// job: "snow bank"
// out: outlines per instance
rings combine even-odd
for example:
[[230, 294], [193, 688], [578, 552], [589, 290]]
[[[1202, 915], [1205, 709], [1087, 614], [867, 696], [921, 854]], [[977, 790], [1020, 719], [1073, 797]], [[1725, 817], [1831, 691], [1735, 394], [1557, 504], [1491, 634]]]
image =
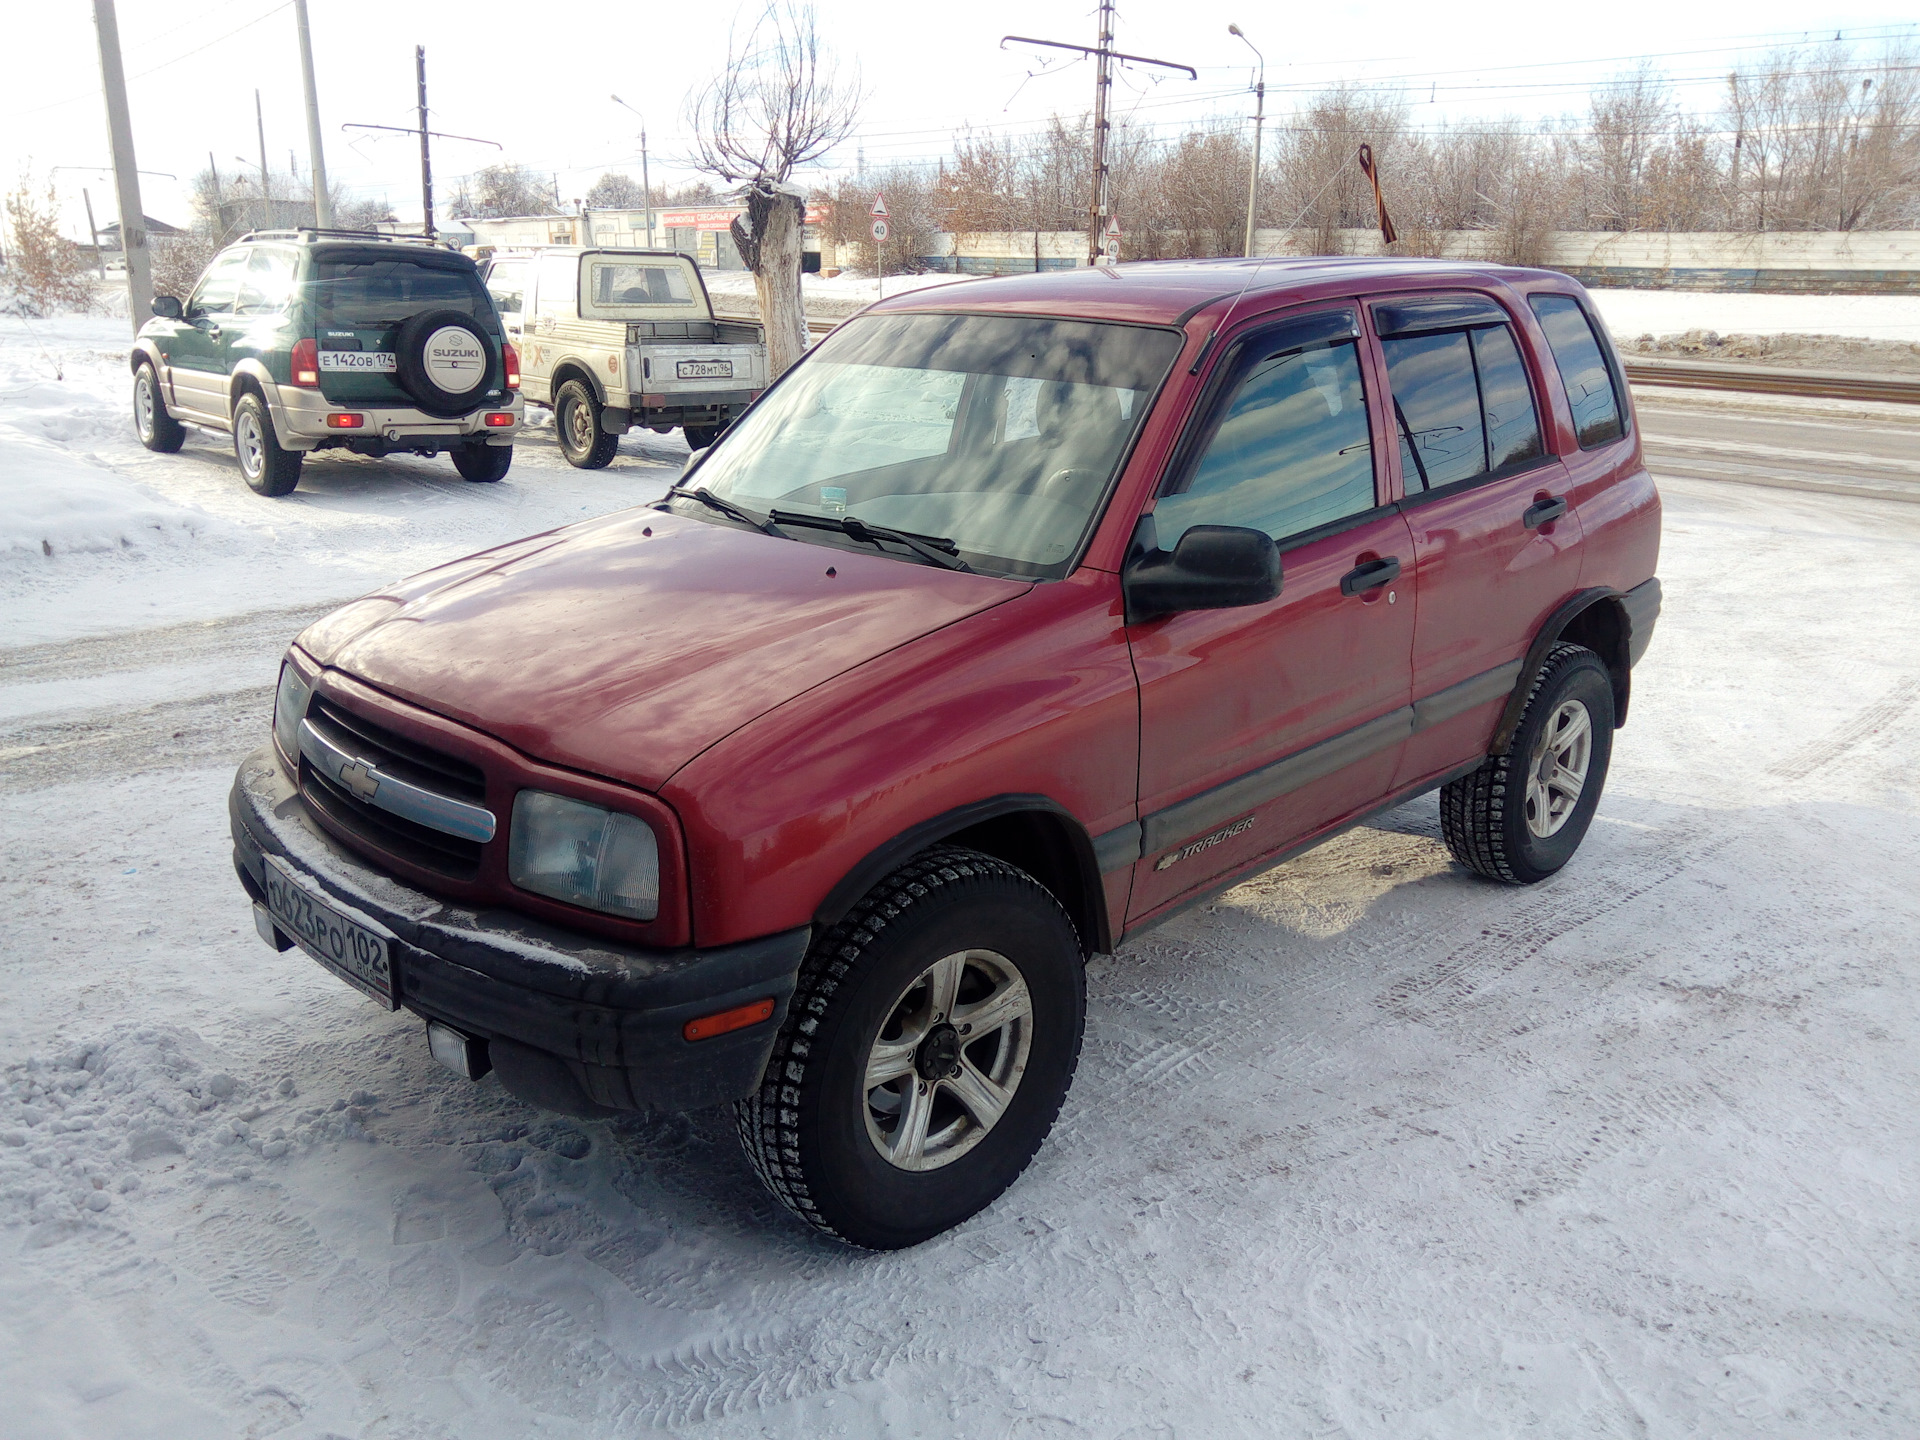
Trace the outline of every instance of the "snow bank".
[[1611, 332], [1624, 342], [1643, 334], [1675, 335], [1694, 330], [1710, 330], [1725, 334], [1813, 334], [1920, 343], [1920, 295], [1795, 295], [1613, 289], [1595, 289], [1590, 292]]
[[0, 468], [0, 565], [14, 567], [74, 554], [140, 554], [167, 547], [189, 546], [204, 535], [229, 531], [231, 527], [202, 511], [171, 503], [147, 488], [102, 468], [95, 470], [58, 455], [34, 456], [0, 450], [6, 461]]

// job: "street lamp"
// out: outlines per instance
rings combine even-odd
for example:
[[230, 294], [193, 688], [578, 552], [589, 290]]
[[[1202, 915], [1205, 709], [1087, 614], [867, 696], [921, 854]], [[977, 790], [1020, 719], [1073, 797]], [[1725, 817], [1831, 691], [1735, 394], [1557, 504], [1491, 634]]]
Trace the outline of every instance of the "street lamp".
[[613, 102], [627, 109], [642, 121], [639, 134], [643, 174], [643, 196], [647, 218], [647, 249], [654, 249], [655, 239], [654, 212], [652, 208], [644, 115], [615, 94], [610, 96]]
[[1259, 64], [1258, 77], [1255, 85], [1256, 103], [1255, 129], [1243, 252], [1250, 258], [1253, 254], [1260, 171], [1262, 130], [1264, 115], [1264, 57], [1237, 24], [1230, 24], [1228, 28], [1230, 34], [1242, 40], [1255, 54]]

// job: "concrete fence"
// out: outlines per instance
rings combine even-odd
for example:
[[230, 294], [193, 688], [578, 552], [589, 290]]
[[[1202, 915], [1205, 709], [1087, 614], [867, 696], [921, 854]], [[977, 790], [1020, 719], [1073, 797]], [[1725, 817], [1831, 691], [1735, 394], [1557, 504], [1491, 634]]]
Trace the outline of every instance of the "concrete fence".
[[[1592, 286], [1683, 290], [1847, 294], [1920, 293], [1920, 231], [1740, 233], [1560, 232], [1551, 242], [1546, 263]], [[1006, 232], [940, 237], [938, 253], [921, 258], [930, 268], [985, 275], [1064, 269], [1085, 263], [1086, 239], [1082, 232]], [[1495, 259], [1498, 239], [1492, 231], [1453, 231], [1442, 236], [1442, 253], [1449, 258]], [[1313, 231], [1256, 230], [1256, 253], [1276, 256], [1309, 255]], [[1356, 255], [1384, 254], [1377, 230], [1339, 230], [1338, 253]]]

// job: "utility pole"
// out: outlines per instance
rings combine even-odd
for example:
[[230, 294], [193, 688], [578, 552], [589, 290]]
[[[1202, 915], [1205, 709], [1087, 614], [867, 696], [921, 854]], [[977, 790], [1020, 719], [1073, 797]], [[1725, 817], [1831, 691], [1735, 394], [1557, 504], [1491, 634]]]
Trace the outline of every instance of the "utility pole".
[[92, 247], [95, 255], [99, 278], [105, 280], [104, 256], [99, 243], [99, 234], [88, 190], [83, 188], [83, 199], [88, 220]]
[[640, 120], [639, 140], [643, 174], [643, 196], [647, 217], [647, 248], [651, 249], [654, 245], [654, 216], [648, 167], [648, 148], [644, 117], [639, 111], [615, 94], [609, 97], [616, 103], [637, 116]]
[[1243, 252], [1249, 258], [1253, 256], [1260, 175], [1262, 134], [1264, 114], [1264, 57], [1237, 24], [1229, 24], [1229, 33], [1239, 38], [1253, 50], [1259, 61], [1258, 77], [1255, 84], [1256, 104], [1255, 129]]
[[1113, 49], [1113, 0], [1101, 0], [1099, 11], [1099, 45], [1092, 47], [1020, 36], [1003, 36], [1002, 48], [1011, 43], [1034, 45], [1074, 51], [1097, 58], [1093, 158], [1093, 176], [1088, 218], [1089, 265], [1099, 265], [1103, 255], [1110, 214], [1109, 173], [1107, 154], [1110, 121], [1108, 117], [1112, 61], [1117, 60], [1182, 71], [1197, 81], [1197, 72], [1188, 65], [1118, 52]]
[[120, 238], [126, 266], [130, 319], [136, 334], [150, 312], [152, 300], [151, 264], [135, 159], [114, 0], [93, 0], [120, 220]]
[[310, 155], [310, 166], [316, 222], [319, 227], [330, 228], [333, 222], [324, 158], [306, 0], [293, 0], [301, 62]]
[[256, 88], [255, 95], [263, 201], [261, 226], [272, 228], [274, 221], [271, 211], [271, 186], [262, 112], [260, 91]]
[[427, 89], [424, 46], [416, 46], [416, 63], [418, 102], [418, 131], [420, 140], [424, 233], [430, 239], [436, 235], [435, 227], [428, 120]]

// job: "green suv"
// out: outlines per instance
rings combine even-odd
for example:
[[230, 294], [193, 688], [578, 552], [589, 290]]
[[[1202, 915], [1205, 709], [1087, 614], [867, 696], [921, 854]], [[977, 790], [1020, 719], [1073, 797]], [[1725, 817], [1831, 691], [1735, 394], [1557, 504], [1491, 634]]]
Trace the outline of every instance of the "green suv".
[[491, 483], [507, 474], [522, 414], [518, 358], [471, 258], [429, 241], [363, 232], [305, 229], [249, 233], [216, 256], [184, 305], [176, 296], [159, 295], [131, 353], [136, 431], [147, 449], [169, 454], [181, 448], [187, 423], [231, 433], [243, 476], [260, 495], [282, 496], [294, 490], [307, 452], [337, 447], [365, 455], [449, 453], [464, 479]]

